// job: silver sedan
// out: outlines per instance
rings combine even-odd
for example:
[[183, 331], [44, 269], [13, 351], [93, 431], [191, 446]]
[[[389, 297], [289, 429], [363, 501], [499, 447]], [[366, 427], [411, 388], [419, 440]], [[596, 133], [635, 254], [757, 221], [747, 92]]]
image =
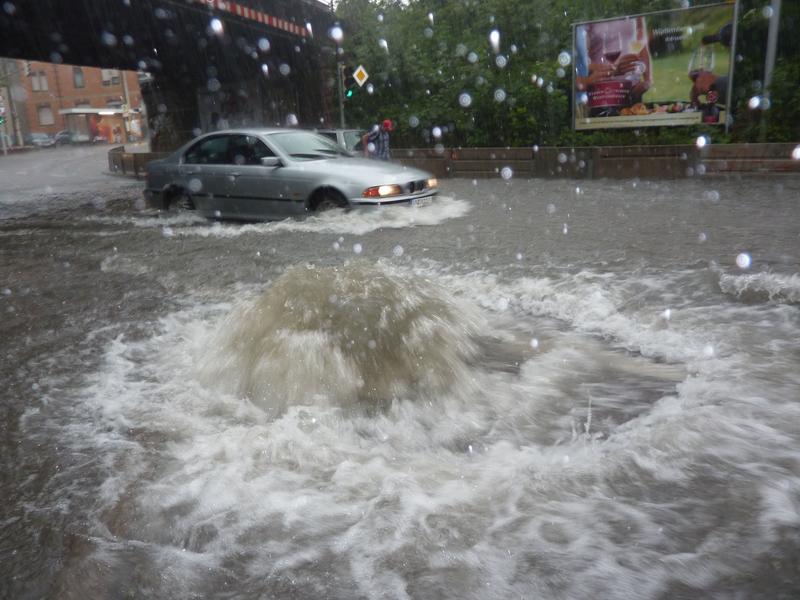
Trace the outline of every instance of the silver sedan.
[[175, 207], [193, 209], [208, 217], [252, 220], [282, 218], [338, 208], [375, 207], [394, 205], [414, 206], [429, 203], [438, 192], [437, 181], [431, 174], [418, 169], [381, 161], [356, 158], [333, 141], [309, 131], [280, 129], [244, 129], [215, 132], [198, 137], [163, 159], [147, 164], [145, 197], [154, 206], [164, 209]]

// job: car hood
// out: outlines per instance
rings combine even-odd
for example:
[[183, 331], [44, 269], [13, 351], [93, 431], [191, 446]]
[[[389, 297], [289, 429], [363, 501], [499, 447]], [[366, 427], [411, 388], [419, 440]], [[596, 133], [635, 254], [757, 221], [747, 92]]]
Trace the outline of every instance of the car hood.
[[360, 158], [349, 158], [327, 159], [299, 162], [295, 165], [306, 170], [313, 170], [320, 173], [328, 173], [340, 176], [344, 175], [351, 179], [367, 184], [374, 185], [409, 182], [432, 177], [430, 173], [423, 170], [394, 163], [384, 161]]

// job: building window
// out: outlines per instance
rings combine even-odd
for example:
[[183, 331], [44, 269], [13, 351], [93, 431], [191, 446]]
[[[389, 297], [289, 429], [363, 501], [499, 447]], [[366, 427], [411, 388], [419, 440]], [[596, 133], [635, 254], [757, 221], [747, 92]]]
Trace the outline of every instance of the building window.
[[37, 72], [32, 72], [31, 77], [31, 83], [33, 91], [48, 91], [49, 88], [47, 78], [45, 71], [39, 71]]
[[83, 71], [81, 67], [73, 67], [73, 80], [75, 88], [85, 88], [85, 80]]
[[47, 125], [54, 125], [54, 118], [52, 110], [49, 105], [42, 105], [37, 107], [37, 109], [39, 124], [44, 126]]
[[120, 71], [116, 69], [101, 69], [102, 83], [103, 86], [111, 86], [120, 84]]

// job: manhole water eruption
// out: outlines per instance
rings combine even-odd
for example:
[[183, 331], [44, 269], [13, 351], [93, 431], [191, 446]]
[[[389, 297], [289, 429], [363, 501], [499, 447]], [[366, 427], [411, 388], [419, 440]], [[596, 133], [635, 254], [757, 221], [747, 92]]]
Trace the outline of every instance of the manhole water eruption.
[[476, 353], [472, 337], [476, 330], [478, 318], [439, 288], [424, 280], [395, 274], [364, 262], [357, 261], [336, 267], [292, 267], [282, 274], [258, 299], [236, 307], [219, 326], [201, 361], [200, 379], [210, 387], [247, 398], [266, 409], [279, 412], [290, 405], [313, 405], [385, 407], [395, 398], [411, 398], [440, 394], [469, 380], [467, 361]]

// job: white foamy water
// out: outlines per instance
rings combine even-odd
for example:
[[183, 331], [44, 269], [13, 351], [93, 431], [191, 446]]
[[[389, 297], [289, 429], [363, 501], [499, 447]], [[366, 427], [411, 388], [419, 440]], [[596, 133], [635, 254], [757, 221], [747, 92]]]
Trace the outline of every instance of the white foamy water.
[[[187, 301], [187, 308], [163, 318], [152, 337], [116, 340], [105, 350], [103, 363], [78, 399], [69, 444], [92, 449], [104, 457], [102, 494], [93, 502], [89, 565], [150, 564], [140, 573], [117, 574], [135, 587], [145, 585], [156, 596], [222, 595], [232, 585], [247, 596], [382, 598], [664, 598], [689, 589], [722, 589], [748, 566], [765, 561], [799, 526], [800, 405], [786, 391], [799, 389], [800, 376], [785, 377], [797, 345], [785, 307], [707, 306], [671, 293], [678, 279], [696, 277], [691, 273], [621, 275], [589, 271], [541, 276], [461, 271], [441, 263], [374, 263], [355, 262], [325, 269], [294, 267], [260, 291], [243, 290], [223, 305]], [[756, 341], [752, 334], [768, 318], [774, 328], [769, 345]], [[669, 319], [648, 297], [670, 298]], [[763, 386], [780, 372], [785, 385]], [[107, 577], [92, 589], [112, 590]]]
[[90, 216], [87, 220], [112, 225], [131, 225], [144, 228], [160, 228], [169, 227], [173, 235], [228, 238], [252, 234], [268, 235], [286, 232], [329, 233], [361, 235], [381, 229], [399, 229], [417, 226], [434, 226], [448, 220], [463, 217], [472, 209], [469, 201], [443, 196], [435, 198], [433, 205], [418, 208], [385, 206], [378, 209], [343, 211], [332, 211], [319, 215], [313, 215], [303, 219], [288, 219], [281, 221], [242, 224], [233, 222], [211, 222], [190, 212], [173, 215], [143, 216]]
[[760, 272], [751, 274], [739, 275], [721, 274], [719, 282], [720, 289], [725, 293], [742, 299], [761, 300], [771, 300], [790, 303], [800, 303], [800, 274], [789, 275], [767, 272]]

